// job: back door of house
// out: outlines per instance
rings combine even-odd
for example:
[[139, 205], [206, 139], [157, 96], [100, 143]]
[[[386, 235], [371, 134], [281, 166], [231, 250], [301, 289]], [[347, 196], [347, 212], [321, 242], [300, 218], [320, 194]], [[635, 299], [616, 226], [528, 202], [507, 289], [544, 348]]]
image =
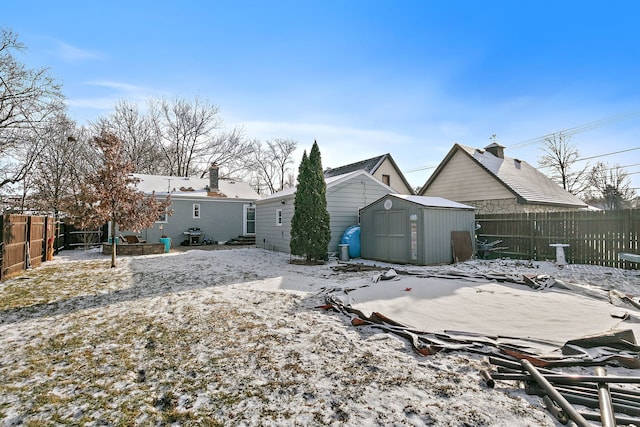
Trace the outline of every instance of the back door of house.
[[255, 205], [244, 205], [243, 220], [243, 235], [255, 235]]

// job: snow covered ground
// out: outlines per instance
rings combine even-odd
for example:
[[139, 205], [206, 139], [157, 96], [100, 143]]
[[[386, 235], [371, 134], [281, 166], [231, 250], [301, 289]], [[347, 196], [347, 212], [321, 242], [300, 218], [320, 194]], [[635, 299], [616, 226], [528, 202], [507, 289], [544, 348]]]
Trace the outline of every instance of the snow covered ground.
[[[399, 275], [397, 280], [372, 282], [379, 271], [342, 272], [334, 270], [335, 261], [317, 267], [291, 264], [288, 255], [253, 248], [227, 250], [192, 250], [145, 257], [119, 257], [117, 269], [109, 269], [109, 258], [96, 250], [63, 252], [53, 261], [0, 284], [0, 418], [5, 425], [330, 425], [551, 426], [560, 425], [543, 409], [539, 398], [527, 395], [512, 383], [500, 382], [494, 390], [484, 386], [477, 372], [490, 367], [485, 357], [467, 353], [440, 353], [427, 357], [416, 354], [404, 339], [366, 327], [352, 327], [348, 316], [317, 308], [328, 294], [335, 294], [363, 312], [376, 311], [425, 331], [454, 330], [535, 337], [559, 341], [617, 328], [635, 330], [640, 314], [630, 305], [610, 303], [610, 290], [638, 296], [639, 272], [579, 265], [557, 268], [553, 264], [512, 261], [472, 261], [451, 266], [425, 267], [379, 266], [412, 273]], [[497, 283], [486, 278], [491, 275], [519, 277], [525, 274], [552, 277], [567, 286], [537, 291], [514, 283]], [[638, 375], [636, 370], [611, 367], [609, 374]], [[416, 276], [452, 274], [467, 276], [458, 280]], [[610, 316], [628, 312], [630, 321]]]

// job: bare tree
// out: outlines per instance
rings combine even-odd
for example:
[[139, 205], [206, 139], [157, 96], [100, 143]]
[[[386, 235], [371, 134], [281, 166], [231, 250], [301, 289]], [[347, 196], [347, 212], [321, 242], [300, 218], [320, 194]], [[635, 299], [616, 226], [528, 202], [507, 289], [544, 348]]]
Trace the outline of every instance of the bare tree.
[[271, 141], [266, 141], [266, 146], [263, 146], [259, 141], [255, 141], [255, 149], [253, 155], [253, 168], [255, 169], [254, 186], [259, 193], [267, 192], [271, 194], [286, 188], [286, 186], [291, 186], [292, 168], [294, 161], [292, 156], [297, 147], [297, 142], [290, 139], [285, 139], [277, 138]]
[[[87, 146], [84, 141], [78, 139], [79, 131], [73, 121], [64, 112], [60, 112], [48, 120], [46, 126], [43, 131], [47, 142], [40, 154], [30, 177], [31, 205], [41, 212], [52, 213], [57, 220], [61, 211], [69, 204], [76, 187], [74, 183], [82, 181], [73, 178], [79, 173], [79, 167], [86, 168], [88, 164], [87, 159]], [[82, 177], [86, 177], [86, 173], [82, 173]]]
[[190, 176], [207, 173], [210, 163], [216, 163], [220, 168], [221, 177], [239, 176], [245, 173], [250, 156], [254, 148], [253, 143], [245, 137], [242, 128], [235, 128], [230, 131], [223, 131], [218, 107], [196, 98], [193, 102], [182, 99], [175, 99], [171, 101], [164, 99], [150, 101], [150, 112], [153, 116], [158, 135], [161, 140], [162, 150], [164, 157], [164, 172], [169, 175], [178, 176]]
[[544, 153], [539, 159], [538, 163], [540, 168], [547, 168], [551, 169], [550, 178], [560, 185], [566, 190], [571, 193], [578, 196], [584, 192], [589, 185], [588, 178], [589, 165], [587, 164], [579, 168], [575, 166], [579, 159], [579, 153], [575, 146], [570, 143], [570, 136], [563, 132], [559, 132], [546, 137], [544, 141], [544, 145], [542, 149]]
[[65, 177], [69, 184], [68, 193], [68, 197], [64, 199], [63, 210], [72, 217], [76, 212], [82, 212], [81, 208], [84, 202], [84, 197], [83, 192], [87, 187], [86, 183], [94, 176], [96, 175], [104, 163], [104, 155], [97, 146], [93, 142], [94, 135], [91, 130], [85, 127], [76, 128], [75, 134], [71, 135], [67, 137], [67, 143], [76, 147], [72, 150], [75, 157], [75, 161], [71, 162], [68, 170], [69, 176]]
[[24, 179], [36, 160], [45, 143], [45, 139], [42, 134], [42, 126], [45, 120], [61, 108], [62, 95], [60, 91], [60, 86], [48, 73], [47, 69], [29, 69], [16, 58], [15, 54], [24, 51], [25, 47], [18, 39], [17, 35], [10, 30], [0, 29], [0, 187], [17, 183]]
[[152, 102], [151, 107], [155, 117], [158, 134], [162, 139], [162, 147], [169, 175], [180, 176], [189, 176], [195, 174], [197, 161], [207, 155], [216, 131], [221, 126], [221, 121], [218, 116], [219, 108], [197, 98], [192, 102], [182, 99], [175, 99], [171, 101], [164, 99]]
[[202, 170], [201, 177], [205, 175], [208, 170], [208, 165], [215, 162], [220, 168], [220, 177], [225, 178], [240, 178], [246, 175], [250, 169], [250, 159], [255, 150], [254, 142], [245, 137], [242, 129], [237, 127], [229, 131], [221, 132], [209, 141], [207, 156], [204, 157], [204, 162], [199, 162], [198, 169]]
[[155, 121], [149, 113], [141, 112], [137, 104], [121, 100], [117, 104], [113, 113], [107, 118], [101, 118], [94, 125], [94, 130], [98, 133], [105, 131], [117, 136], [124, 144], [125, 157], [133, 163], [137, 173], [160, 174], [164, 172], [164, 157], [159, 136], [156, 131]]
[[603, 162], [599, 162], [592, 168], [589, 182], [590, 186], [587, 194], [589, 203], [600, 206], [606, 210], [616, 210], [623, 209], [628, 201], [634, 198], [635, 194], [634, 190], [630, 188], [630, 180], [626, 171], [618, 165], [611, 167]]

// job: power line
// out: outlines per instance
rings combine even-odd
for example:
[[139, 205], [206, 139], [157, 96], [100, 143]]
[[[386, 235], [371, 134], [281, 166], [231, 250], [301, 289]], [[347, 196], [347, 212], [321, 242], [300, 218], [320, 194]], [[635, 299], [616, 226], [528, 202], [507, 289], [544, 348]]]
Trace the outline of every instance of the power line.
[[[626, 165], [622, 166], [618, 166], [621, 168], [626, 168], [640, 165], [640, 163], [637, 163], [635, 164]], [[613, 169], [616, 167], [612, 168]]]
[[428, 166], [426, 167], [421, 167], [408, 170], [404, 172], [405, 174], [419, 171], [431, 169], [434, 169], [438, 166]]
[[589, 160], [601, 157], [603, 157], [611, 155], [618, 154], [630, 151], [639, 150], [640, 148], [640, 147], [634, 147], [636, 148], [632, 148], [614, 152], [607, 153], [599, 155], [577, 159], [576, 162], [580, 161]]
[[548, 138], [555, 136], [553, 135], [561, 134], [569, 136], [597, 128], [609, 125], [618, 122], [629, 120], [640, 117], [640, 112], [626, 112], [628, 113], [623, 113], [590, 122], [570, 128], [554, 132], [538, 137], [516, 143], [509, 146], [508, 149], [518, 148], [524, 146], [543, 142]]
[[[636, 150], [640, 150], [640, 147], [636, 147], [628, 149], [613, 152], [605, 153], [593, 156], [581, 158], [576, 159], [575, 162], [590, 160], [598, 158], [622, 153]], [[438, 166], [430, 166], [426, 167], [415, 168], [405, 171], [405, 173], [410, 173], [430, 169], [434, 169]], [[621, 168], [625, 168], [640, 165], [640, 163], [633, 164], [624, 166], [618, 166]], [[551, 165], [549, 166], [539, 167], [543, 169], [546, 168], [552, 168], [555, 166]], [[614, 169], [616, 167], [613, 167], [606, 170]]]
[[[577, 160], [574, 161], [577, 162], [594, 159], [607, 156], [618, 154], [630, 151], [639, 150], [640, 148], [640, 147], [634, 147], [636, 148], [632, 148], [614, 152], [606, 153], [588, 157], [575, 159]], [[635, 163], [637, 164], [633, 164], [624, 166], [619, 166], [619, 168], [625, 168], [640, 165], [640, 163]], [[552, 168], [555, 166], [553, 165], [548, 165], [550, 166], [545, 166], [539, 168], [545, 169], [543, 168]], [[611, 170], [616, 168], [617, 167], [613, 167], [606, 170]]]
[[[631, 112], [623, 113], [590, 122], [560, 131], [551, 133], [538, 137], [527, 140], [508, 146], [509, 149], [518, 148], [527, 145], [544, 142], [548, 138], [561, 133], [569, 136], [611, 124], [640, 117], [640, 111], [636, 112]], [[576, 162], [583, 161], [626, 152], [640, 149], [639, 147], [583, 158], [576, 159]], [[430, 169], [434, 169], [438, 166], [429, 166], [411, 169], [404, 172], [406, 174]]]

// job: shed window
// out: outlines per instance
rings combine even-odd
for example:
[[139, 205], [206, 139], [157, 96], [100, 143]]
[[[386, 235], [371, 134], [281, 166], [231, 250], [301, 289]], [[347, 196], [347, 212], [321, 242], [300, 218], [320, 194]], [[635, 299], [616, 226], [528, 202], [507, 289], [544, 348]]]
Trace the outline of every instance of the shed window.
[[277, 209], [276, 212], [276, 226], [282, 226], [282, 209]]
[[384, 174], [382, 176], [382, 182], [387, 185], [390, 186], [390, 175]]
[[200, 204], [196, 203], [194, 203], [193, 206], [193, 218], [200, 218], [201, 212], [200, 208]]

